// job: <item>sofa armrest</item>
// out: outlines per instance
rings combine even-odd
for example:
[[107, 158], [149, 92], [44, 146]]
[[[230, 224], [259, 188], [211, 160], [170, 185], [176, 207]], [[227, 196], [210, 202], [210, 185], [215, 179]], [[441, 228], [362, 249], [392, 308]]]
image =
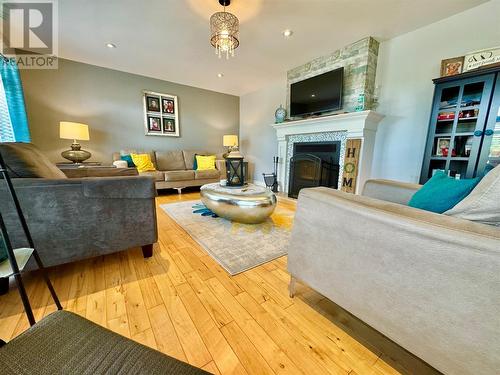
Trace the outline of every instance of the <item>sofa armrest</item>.
[[364, 196], [395, 203], [407, 205], [411, 198], [423, 185], [380, 179], [372, 179], [366, 181], [362, 194]]
[[[354, 217], [360, 217], [368, 215], [374, 220], [380, 220], [384, 218], [394, 221], [393, 226], [407, 226], [420, 227], [423, 231], [424, 229], [443, 230], [447, 230], [465, 235], [491, 237], [500, 241], [500, 229], [496, 227], [469, 221], [454, 217], [427, 211], [392, 202], [369, 197], [350, 194], [338, 190], [322, 187], [307, 189], [301, 190], [297, 207], [301, 206], [301, 197], [319, 201], [328, 206], [335, 207], [342, 207], [342, 209], [351, 212]], [[395, 229], [391, 227], [391, 232]]]
[[216, 167], [220, 172], [221, 179], [226, 178], [226, 163], [225, 159], [217, 159], [216, 162]]

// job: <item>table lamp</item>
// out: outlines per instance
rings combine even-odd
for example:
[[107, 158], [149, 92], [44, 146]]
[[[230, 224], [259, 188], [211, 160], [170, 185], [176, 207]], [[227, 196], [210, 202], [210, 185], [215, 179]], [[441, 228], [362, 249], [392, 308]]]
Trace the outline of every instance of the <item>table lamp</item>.
[[239, 152], [238, 145], [238, 136], [236, 135], [224, 135], [223, 138], [223, 146], [228, 148], [228, 153], [223, 154], [224, 158], [242, 158], [242, 156]]
[[91, 157], [91, 153], [87, 151], [81, 149], [81, 145], [77, 142], [78, 140], [87, 141], [90, 139], [88, 125], [72, 122], [60, 122], [60, 139], [72, 139], [73, 143], [71, 146], [71, 150], [68, 150], [61, 153], [61, 156], [68, 160], [72, 161], [74, 163], [81, 163]]

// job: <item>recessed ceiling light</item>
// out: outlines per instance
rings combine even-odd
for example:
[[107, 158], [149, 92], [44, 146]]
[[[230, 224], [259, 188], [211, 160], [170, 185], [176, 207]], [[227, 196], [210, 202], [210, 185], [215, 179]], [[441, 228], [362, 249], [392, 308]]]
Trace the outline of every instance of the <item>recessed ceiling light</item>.
[[111, 49], [113, 48], [117, 48], [117, 45], [113, 43], [108, 43], [107, 42], [106, 47]]
[[282, 33], [285, 38], [288, 38], [292, 36], [293, 35], [293, 31], [289, 29], [287, 29], [282, 32]]
[[317, 96], [315, 94], [311, 94], [311, 98], [312, 96], [313, 98]]
[[223, 73], [219, 73], [218, 72], [217, 77], [220, 78], [224, 77], [224, 74]]

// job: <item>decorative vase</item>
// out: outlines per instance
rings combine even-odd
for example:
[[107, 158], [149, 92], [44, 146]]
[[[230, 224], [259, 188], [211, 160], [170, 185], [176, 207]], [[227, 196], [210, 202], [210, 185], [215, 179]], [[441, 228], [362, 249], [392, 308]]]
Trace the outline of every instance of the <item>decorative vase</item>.
[[275, 112], [275, 123], [280, 123], [284, 122], [287, 113], [285, 108], [281, 105], [280, 106]]

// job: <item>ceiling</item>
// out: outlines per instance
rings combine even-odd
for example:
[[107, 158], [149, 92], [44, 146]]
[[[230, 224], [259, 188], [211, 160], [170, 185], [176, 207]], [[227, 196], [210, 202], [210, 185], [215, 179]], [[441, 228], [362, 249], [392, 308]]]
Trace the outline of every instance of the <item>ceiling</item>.
[[[227, 10], [235, 14], [240, 20], [240, 46], [236, 51], [236, 56], [228, 60], [218, 58], [209, 42], [209, 19], [212, 13], [221, 10], [218, 0], [59, 0], [59, 55], [64, 58], [184, 84], [237, 95], [241, 95], [258, 89], [270, 82], [283, 78], [288, 70], [319, 56], [324, 55], [367, 36], [372, 36], [382, 41], [432, 23], [483, 3], [488, 0], [261, 0], [233, 0]], [[286, 40], [282, 34], [283, 29], [293, 29], [294, 35]], [[116, 44], [119, 48], [111, 49], [104, 46], [109, 42]], [[217, 73], [223, 73], [224, 77], [218, 79]]]

